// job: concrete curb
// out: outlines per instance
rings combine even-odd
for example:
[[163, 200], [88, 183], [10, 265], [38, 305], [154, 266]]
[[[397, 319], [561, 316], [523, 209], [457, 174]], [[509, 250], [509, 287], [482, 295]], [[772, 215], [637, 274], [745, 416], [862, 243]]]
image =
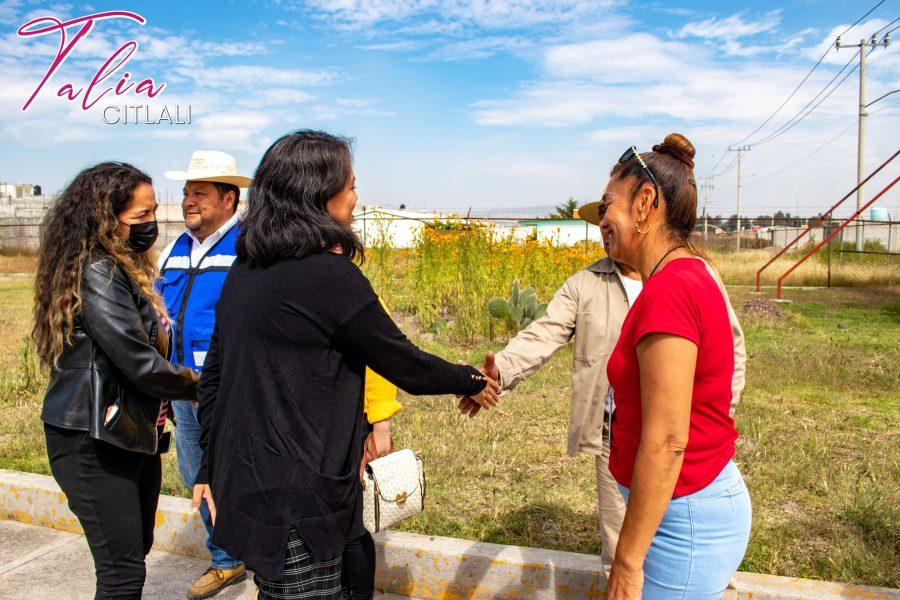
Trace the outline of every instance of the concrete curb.
[[[497, 599], [577, 600], [603, 598], [603, 585], [597, 556], [548, 550], [474, 542], [451, 538], [425, 536], [402, 532], [388, 532], [376, 536], [378, 560], [377, 586], [384, 592], [430, 600]], [[65, 497], [52, 477], [0, 469], [0, 519], [10, 519], [81, 534], [80, 524], [67, 507]], [[743, 600], [789, 600], [802, 599], [825, 600], [851, 599], [866, 600], [900, 600], [900, 590], [851, 585], [740, 572], [736, 577], [737, 593], [731, 596]], [[200, 557], [209, 556], [205, 547], [205, 531], [198, 514], [191, 514], [189, 500], [161, 495], [156, 521], [155, 548], [169, 553]]]

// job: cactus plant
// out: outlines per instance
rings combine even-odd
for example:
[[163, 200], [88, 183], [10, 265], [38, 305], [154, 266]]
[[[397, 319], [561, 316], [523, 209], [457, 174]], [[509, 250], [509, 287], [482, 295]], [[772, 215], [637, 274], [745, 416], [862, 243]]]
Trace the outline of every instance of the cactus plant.
[[519, 281], [515, 280], [512, 286], [509, 300], [498, 297], [492, 298], [487, 305], [488, 314], [493, 318], [503, 320], [517, 330], [524, 328], [544, 314], [548, 304], [539, 302], [533, 288], [520, 289]]

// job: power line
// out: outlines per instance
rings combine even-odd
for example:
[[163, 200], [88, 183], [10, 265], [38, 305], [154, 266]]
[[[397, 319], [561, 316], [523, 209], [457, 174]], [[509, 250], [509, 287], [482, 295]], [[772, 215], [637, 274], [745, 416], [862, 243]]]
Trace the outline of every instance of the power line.
[[897, 22], [900, 21], [900, 18], [895, 18], [895, 19], [877, 31], [872, 34], [872, 35], [877, 36], [882, 31]]
[[898, 102], [891, 103], [885, 106], [875, 110], [871, 111], [869, 111], [869, 115], [875, 114], [879, 112], [883, 111], [898, 105], [900, 101], [896, 101]]
[[854, 27], [871, 14], [878, 8], [883, 4], [884, 4], [886, 0], [881, 0], [871, 9], [865, 14], [861, 17], [852, 25], [845, 30], [841, 35], [845, 34]]
[[779, 176], [782, 174], [791, 170], [829, 145], [854, 128], [857, 124], [855, 119], [850, 125], [835, 136], [799, 160], [787, 167], [773, 174], [746, 184], [745, 188], [755, 185], [766, 182]]
[[712, 168], [707, 171], [707, 174], [702, 176], [703, 177], [712, 176], [710, 177], [714, 177], [717, 175], [710, 175], [711, 173], [715, 171], [722, 162], [727, 155], [728, 154], [723, 152], [720, 157], [720, 158]]
[[[811, 103], [816, 101], [819, 97], [834, 81], [859, 54], [859, 51], [854, 56], [822, 90], [803, 108], [793, 117], [778, 129], [761, 140], [753, 143], [752, 146], [757, 146], [777, 138], [784, 134], [798, 124], [821, 105], [832, 94], [859, 68], [858, 64], [848, 71], [838, 83], [814, 105], [810, 108]], [[870, 51], [867, 55], [872, 53]]]
[[[787, 104], [811, 76], [815, 70], [819, 67], [833, 47], [833, 45], [829, 45], [823, 54], [797, 85], [794, 89], [782, 103], [763, 123], [747, 136], [731, 146], [737, 146], [743, 143], [752, 137], [767, 125]], [[884, 3], [887, 0], [881, 0], [871, 9], [842, 32], [838, 37], [845, 34], [861, 22]]]
[[731, 171], [737, 163], [737, 157], [735, 157], [733, 161], [726, 167], [722, 171], [708, 175], [709, 177], [713, 178], [721, 176]]

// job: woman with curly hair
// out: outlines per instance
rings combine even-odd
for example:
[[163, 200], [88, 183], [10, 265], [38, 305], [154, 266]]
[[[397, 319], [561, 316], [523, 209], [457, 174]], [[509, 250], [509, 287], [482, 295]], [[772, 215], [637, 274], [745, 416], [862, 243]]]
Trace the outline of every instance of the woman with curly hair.
[[170, 347], [163, 301], [153, 287], [156, 266], [147, 253], [157, 237], [156, 200], [150, 176], [127, 163], [105, 162], [81, 171], [63, 191], [43, 223], [36, 281], [33, 339], [42, 362], [51, 371], [42, 411], [50, 468], [84, 530], [96, 568], [96, 598], [140, 599], [145, 577], [145, 557], [151, 547], [161, 479], [160, 453], [169, 445], [163, 430], [167, 406], [163, 399], [194, 397], [199, 375], [167, 361]]

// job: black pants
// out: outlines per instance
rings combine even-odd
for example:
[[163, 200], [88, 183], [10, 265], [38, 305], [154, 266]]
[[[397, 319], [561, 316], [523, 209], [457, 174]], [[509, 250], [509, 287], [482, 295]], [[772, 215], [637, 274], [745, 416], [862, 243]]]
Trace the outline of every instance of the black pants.
[[343, 600], [371, 600], [374, 595], [374, 582], [376, 558], [374, 541], [368, 532], [361, 537], [347, 543], [342, 555], [342, 568], [341, 566]]
[[79, 519], [93, 557], [97, 578], [95, 600], [118, 599], [137, 600], [141, 598], [146, 573], [145, 558], [153, 544], [153, 532], [161, 482], [161, 457], [126, 451], [93, 439], [84, 431], [67, 430], [45, 425], [45, 435], [52, 474], [67, 497], [69, 507]]
[[[342, 600], [369, 600], [374, 597], [376, 557], [374, 541], [367, 531], [363, 536], [346, 544], [342, 556], [341, 580], [342, 586]], [[364, 446], [366, 437], [374, 430], [365, 413], [361, 430], [361, 446]]]

